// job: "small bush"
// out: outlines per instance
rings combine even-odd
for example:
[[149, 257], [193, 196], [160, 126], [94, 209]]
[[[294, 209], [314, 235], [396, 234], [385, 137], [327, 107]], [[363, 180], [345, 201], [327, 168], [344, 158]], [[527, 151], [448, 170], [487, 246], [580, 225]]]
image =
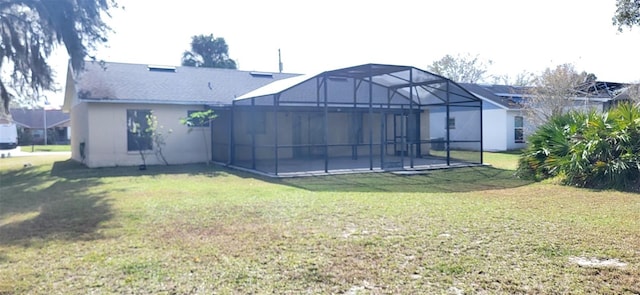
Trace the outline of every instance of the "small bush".
[[589, 113], [573, 112], [554, 117], [528, 138], [529, 145], [520, 157], [517, 174], [523, 178], [541, 180], [562, 175], [564, 183], [584, 187], [605, 189], [609, 188], [623, 190], [640, 191], [640, 108], [629, 104], [623, 104], [607, 112], [601, 113], [593, 111]]

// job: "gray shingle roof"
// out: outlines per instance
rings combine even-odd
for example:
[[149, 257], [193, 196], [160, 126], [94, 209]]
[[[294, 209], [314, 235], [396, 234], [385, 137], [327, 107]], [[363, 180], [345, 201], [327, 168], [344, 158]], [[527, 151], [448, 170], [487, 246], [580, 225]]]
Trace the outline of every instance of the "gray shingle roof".
[[238, 96], [277, 80], [295, 76], [299, 74], [272, 73], [256, 72], [225, 69], [187, 67], [157, 67], [141, 64], [87, 62], [84, 70], [77, 75], [76, 91], [80, 99], [100, 101], [154, 103], [231, 105], [233, 99]]
[[509, 109], [519, 109], [522, 107], [517, 100], [513, 99], [509, 97], [521, 97], [528, 94], [526, 87], [522, 87], [505, 85], [489, 85], [466, 83], [458, 83], [468, 91], [485, 98], [496, 104]]

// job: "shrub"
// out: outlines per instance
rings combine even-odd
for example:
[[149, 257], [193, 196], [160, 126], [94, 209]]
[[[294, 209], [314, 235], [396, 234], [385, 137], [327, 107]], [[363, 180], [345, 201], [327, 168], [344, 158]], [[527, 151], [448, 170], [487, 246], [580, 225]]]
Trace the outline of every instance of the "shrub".
[[541, 180], [562, 175], [564, 183], [583, 187], [596, 188], [611, 188], [625, 190], [640, 191], [640, 108], [629, 104], [622, 104], [608, 112], [600, 113], [593, 111], [589, 113], [572, 112], [554, 117], [528, 138], [529, 145], [520, 157], [517, 174], [521, 177], [530, 179]]

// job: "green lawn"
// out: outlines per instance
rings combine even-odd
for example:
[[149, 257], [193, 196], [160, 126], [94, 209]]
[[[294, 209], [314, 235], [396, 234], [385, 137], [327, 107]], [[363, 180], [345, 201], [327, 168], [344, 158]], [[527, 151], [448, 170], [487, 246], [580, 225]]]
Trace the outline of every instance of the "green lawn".
[[71, 151], [71, 146], [69, 145], [28, 145], [24, 146], [20, 146], [20, 150], [23, 152], [67, 152]]
[[[517, 154], [485, 153], [485, 161], [495, 166], [440, 170], [412, 176], [379, 173], [270, 180], [212, 165], [153, 166], [143, 172], [133, 167], [87, 169], [61, 156], [0, 158], [0, 294], [420, 294], [640, 294], [640, 196], [636, 194], [587, 190], [546, 183], [529, 183], [513, 178]], [[580, 266], [572, 261], [577, 258], [616, 259], [627, 266], [594, 268]]]

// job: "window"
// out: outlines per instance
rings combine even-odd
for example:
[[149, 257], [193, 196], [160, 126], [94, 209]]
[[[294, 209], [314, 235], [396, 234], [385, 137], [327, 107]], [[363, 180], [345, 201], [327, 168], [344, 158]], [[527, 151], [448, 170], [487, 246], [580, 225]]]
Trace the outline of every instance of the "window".
[[455, 129], [455, 118], [450, 117], [449, 119], [448, 117], [447, 128], [450, 129]]
[[210, 125], [210, 120], [206, 120], [208, 119], [202, 117], [198, 118], [191, 118], [191, 114], [202, 112], [206, 112], [203, 110], [191, 110], [187, 111], [187, 125], [190, 127], [209, 127]]
[[525, 143], [524, 138], [523, 117], [521, 116], [515, 116], [514, 121], [514, 135], [515, 143]]
[[151, 110], [127, 110], [127, 145], [128, 151], [151, 150], [152, 148], [152, 144], [151, 131], [147, 129], [149, 126], [147, 118], [151, 115]]

